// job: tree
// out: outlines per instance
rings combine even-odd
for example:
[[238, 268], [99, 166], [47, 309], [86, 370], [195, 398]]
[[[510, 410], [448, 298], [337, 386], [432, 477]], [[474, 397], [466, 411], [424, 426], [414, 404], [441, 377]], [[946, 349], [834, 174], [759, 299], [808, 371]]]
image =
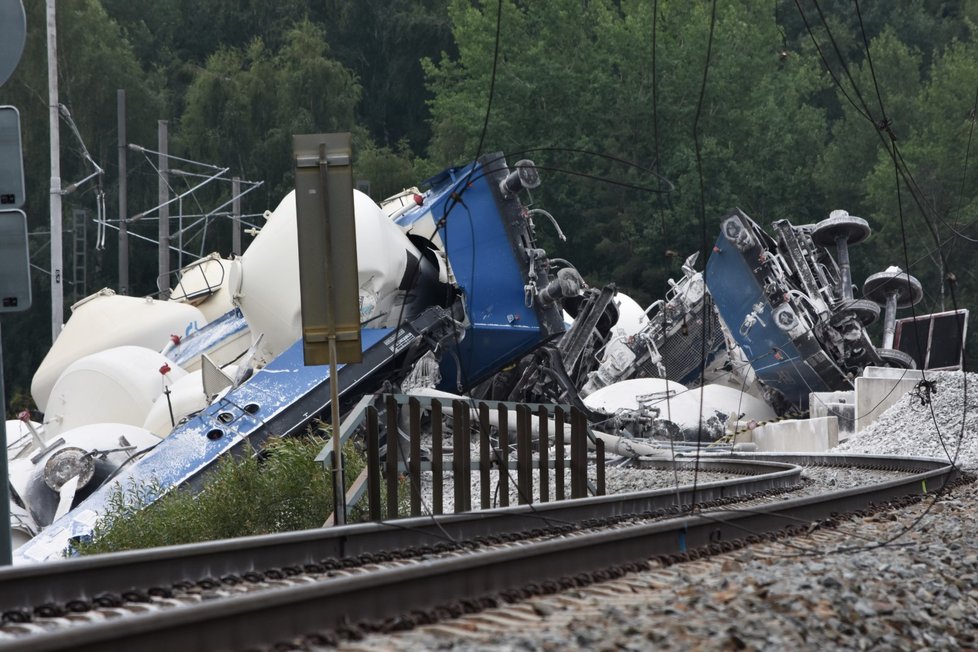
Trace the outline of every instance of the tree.
[[[69, 110], [90, 153], [107, 172], [108, 207], [115, 206], [116, 149], [115, 116], [116, 88], [128, 89], [132, 138], [140, 138], [148, 116], [158, 116], [160, 100], [153, 77], [141, 70], [131, 46], [97, 0], [80, 0], [58, 6], [59, 99]], [[25, 207], [31, 231], [48, 232], [50, 176], [45, 3], [27, 1], [27, 44], [18, 69], [0, 92], [0, 103], [17, 106], [21, 114], [27, 201]], [[33, 304], [31, 311], [4, 317], [5, 385], [12, 396], [27, 397], [31, 376], [50, 344], [50, 284], [42, 269], [49, 268], [47, 236], [39, 235], [31, 239], [32, 258], [37, 267], [32, 270]], [[82, 160], [77, 142], [63, 120], [61, 165], [63, 186], [80, 179], [92, 171]], [[114, 265], [102, 265], [103, 260], [114, 260], [115, 240], [109, 237], [107, 251], [90, 254], [89, 287], [114, 284]], [[94, 215], [94, 185], [90, 185], [64, 198], [65, 229], [70, 229], [71, 208], [84, 208]], [[19, 400], [10, 402], [11, 411], [28, 407]], [[65, 255], [70, 255], [71, 247], [66, 235]]]
[[379, 145], [404, 151], [407, 146], [416, 154], [423, 153], [430, 138], [427, 103], [432, 98], [425, 86], [421, 57], [434, 57], [443, 51], [454, 52], [446, 0], [326, 0], [325, 5], [325, 33], [333, 56], [357, 76], [363, 88], [363, 99], [357, 109], [357, 120]]
[[[693, 134], [710, 28], [710, 4], [659, 1], [656, 22], [656, 76], [652, 75], [652, 4], [648, 2], [582, 2], [564, 0], [550, 4], [503, 2], [501, 43], [486, 150], [520, 151], [538, 147], [549, 148], [533, 155], [547, 176], [541, 195], [572, 237], [565, 254], [595, 282], [615, 281], [644, 301], [661, 295], [687, 253], [711, 246], [720, 216], [737, 204], [762, 221], [804, 213], [815, 203], [817, 191], [806, 178], [827, 135], [825, 112], [811, 101], [827, 84], [812, 58], [777, 56], [782, 40], [769, 10], [719, 3], [700, 124], [700, 149], [705, 195], [701, 200], [699, 171]], [[473, 155], [485, 115], [493, 54], [496, 13], [494, 2], [478, 7], [459, 0], [450, 5], [459, 56], [425, 64], [433, 93], [431, 157], [438, 160], [463, 160]], [[626, 185], [607, 184], [572, 176], [568, 172], [598, 176]], [[652, 172], [666, 176], [676, 187], [666, 195], [651, 191], [669, 189]], [[707, 221], [705, 239], [699, 226], [700, 216]], [[635, 162], [631, 167], [603, 156]]]
[[354, 123], [354, 108], [362, 92], [353, 74], [328, 56], [328, 50], [322, 31], [307, 20], [292, 30], [280, 51], [270, 51], [261, 39], [256, 39], [243, 49], [224, 49], [210, 56], [188, 89], [185, 111], [180, 122], [179, 141], [184, 150], [199, 160], [219, 161], [250, 178], [266, 180], [266, 193], [257, 201], [276, 202], [292, 187], [291, 134], [352, 130]]

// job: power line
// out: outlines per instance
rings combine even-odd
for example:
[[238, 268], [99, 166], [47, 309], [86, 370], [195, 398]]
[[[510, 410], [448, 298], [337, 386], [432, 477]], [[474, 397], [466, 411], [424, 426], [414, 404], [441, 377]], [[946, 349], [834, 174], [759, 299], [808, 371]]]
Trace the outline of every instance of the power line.
[[[700, 194], [701, 250], [705, 253], [708, 247], [707, 238], [705, 184], [702, 164], [699, 125], [706, 93], [715, 28], [717, 1], [712, 1], [705, 62], [697, 107], [693, 123], [693, 135]], [[695, 461], [691, 509], [696, 509], [696, 491], [700, 467], [699, 460], [699, 449], [702, 442], [703, 416], [705, 387], [701, 384], [699, 394], [699, 412], [696, 437], [697, 453]], [[701, 311], [701, 332], [700, 377], [704, 376], [706, 371], [707, 347], [708, 301], [703, 301]], [[702, 259], [707, 260], [705, 254]]]

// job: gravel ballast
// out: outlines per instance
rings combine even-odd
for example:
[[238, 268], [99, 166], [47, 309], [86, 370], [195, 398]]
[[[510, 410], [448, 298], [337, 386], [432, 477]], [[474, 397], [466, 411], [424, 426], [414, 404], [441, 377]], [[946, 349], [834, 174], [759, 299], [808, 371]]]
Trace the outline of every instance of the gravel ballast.
[[[970, 484], [930, 497], [907, 509], [882, 512], [779, 545], [758, 544], [716, 559], [632, 574], [622, 580], [538, 598], [396, 636], [375, 636], [343, 646], [349, 649], [557, 650], [572, 649], [643, 650], [734, 649], [978, 650], [978, 540], [975, 535], [978, 510], [978, 486]], [[929, 388], [919, 386], [882, 414], [877, 421], [836, 448], [833, 452], [951, 458], [964, 469], [978, 470], [978, 389], [978, 373], [928, 372]], [[833, 478], [831, 470], [805, 470], [811, 485], [847, 484], [844, 473]], [[666, 482], [665, 474], [617, 480], [622, 484]]]
[[974, 516], [978, 508], [978, 488], [972, 483], [904, 509], [845, 521], [836, 529], [820, 531], [779, 544], [757, 544], [713, 559], [635, 573], [618, 580], [546, 596], [395, 635], [375, 635], [340, 646], [348, 650], [677, 650], [966, 650], [978, 648], [978, 543], [974, 535]]
[[929, 392], [922, 387], [909, 393], [888, 409], [873, 423], [838, 446], [834, 452], [916, 456], [952, 459], [963, 468], [978, 469], [978, 374], [959, 372], [927, 372], [926, 381], [933, 384]]

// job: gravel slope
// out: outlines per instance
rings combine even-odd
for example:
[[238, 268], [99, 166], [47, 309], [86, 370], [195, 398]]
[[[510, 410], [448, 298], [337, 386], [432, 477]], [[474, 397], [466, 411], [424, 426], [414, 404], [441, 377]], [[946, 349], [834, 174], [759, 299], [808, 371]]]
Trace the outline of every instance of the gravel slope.
[[928, 372], [925, 378], [934, 385], [928, 395], [925, 391], [911, 392], [886, 411], [872, 424], [837, 447], [834, 451], [873, 454], [892, 454], [955, 459], [962, 468], [978, 469], [978, 374], [958, 372]]

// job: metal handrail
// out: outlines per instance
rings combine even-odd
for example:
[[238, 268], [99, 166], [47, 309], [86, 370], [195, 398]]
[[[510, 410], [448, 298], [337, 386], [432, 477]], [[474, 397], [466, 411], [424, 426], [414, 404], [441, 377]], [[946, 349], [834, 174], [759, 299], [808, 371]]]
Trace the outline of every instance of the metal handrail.
[[[213, 254], [200, 259], [182, 268], [157, 277], [157, 286], [161, 294], [169, 293], [171, 288], [168, 282], [164, 288], [164, 279], [177, 277], [176, 287], [180, 291], [171, 293], [171, 298], [187, 301], [214, 294], [223, 285], [226, 271], [218, 256]], [[187, 291], [183, 284], [184, 278], [194, 269], [199, 270], [204, 282], [204, 287], [191, 293]], [[220, 269], [220, 277], [216, 284], [211, 283], [204, 268], [207, 263], [216, 260]]]

